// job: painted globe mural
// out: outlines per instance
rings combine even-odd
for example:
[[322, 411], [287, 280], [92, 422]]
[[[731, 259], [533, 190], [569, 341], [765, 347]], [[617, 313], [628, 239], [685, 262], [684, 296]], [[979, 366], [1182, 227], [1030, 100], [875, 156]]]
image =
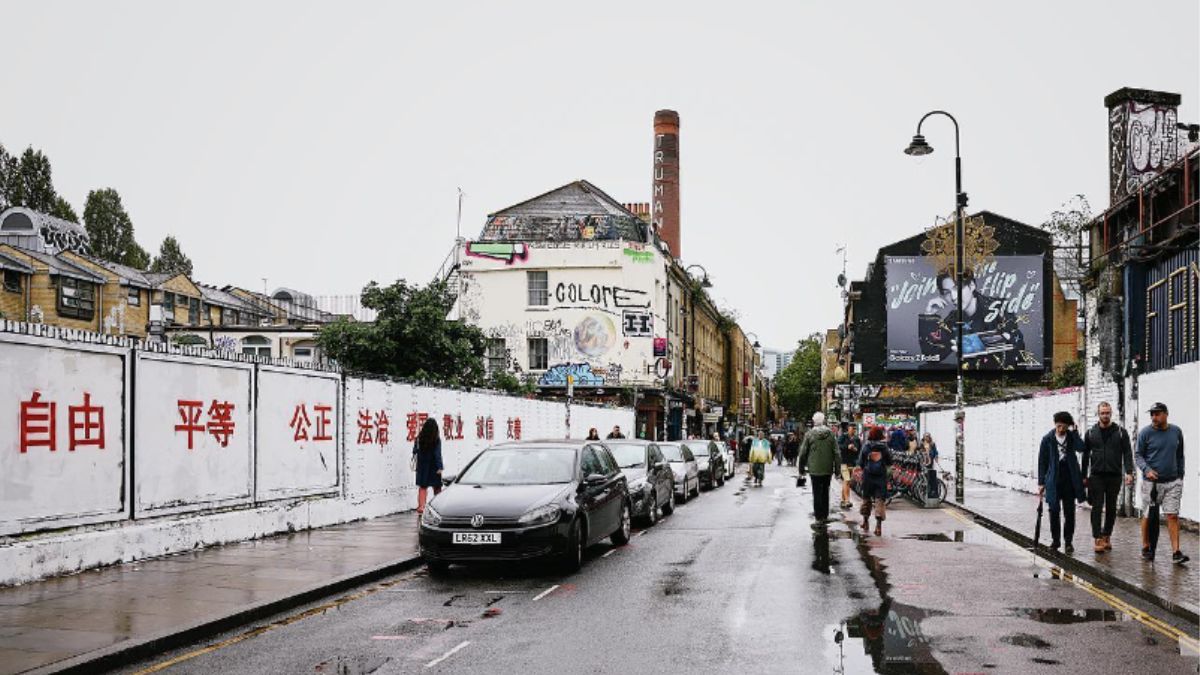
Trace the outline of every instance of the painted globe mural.
[[599, 315], [590, 315], [578, 323], [574, 330], [574, 339], [577, 350], [587, 357], [596, 358], [602, 356], [613, 346], [616, 336], [614, 323], [607, 316]]

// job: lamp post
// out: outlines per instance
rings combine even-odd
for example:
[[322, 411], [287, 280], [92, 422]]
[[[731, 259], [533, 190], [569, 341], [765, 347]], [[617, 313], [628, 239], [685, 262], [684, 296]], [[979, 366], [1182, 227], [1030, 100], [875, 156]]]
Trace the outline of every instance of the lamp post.
[[755, 384], [755, 378], [756, 370], [754, 361], [758, 354], [761, 344], [756, 333], [752, 331], [743, 333], [748, 340], [753, 336], [754, 340], [751, 346], [754, 351], [751, 357], [750, 370], [750, 381], [749, 385], [750, 395], [750, 405], [749, 418], [757, 425], [757, 405], [758, 393]]
[[911, 156], [923, 156], [932, 153], [933, 149], [921, 133], [922, 123], [931, 116], [940, 115], [947, 117], [954, 124], [955, 136], [955, 201], [956, 205], [955, 234], [956, 338], [956, 365], [955, 450], [956, 466], [955, 499], [960, 504], [964, 502], [964, 422], [963, 335], [964, 328], [963, 315], [964, 238], [964, 210], [967, 204], [967, 195], [962, 189], [962, 177], [958, 121], [949, 113], [939, 109], [925, 114], [920, 120], [911, 142], [904, 152]]
[[[696, 297], [700, 289], [705, 289], [713, 287], [707, 271], [702, 265], [692, 264], [685, 267], [684, 272], [696, 285], [689, 289], [691, 322], [690, 330], [691, 344], [688, 378], [697, 377], [697, 386], [695, 392], [691, 392], [703, 400], [703, 393], [700, 389], [696, 367], [696, 359], [695, 355], [696, 347], [695, 323], [696, 317]], [[690, 269], [698, 268], [703, 275], [698, 279], [691, 274]]]

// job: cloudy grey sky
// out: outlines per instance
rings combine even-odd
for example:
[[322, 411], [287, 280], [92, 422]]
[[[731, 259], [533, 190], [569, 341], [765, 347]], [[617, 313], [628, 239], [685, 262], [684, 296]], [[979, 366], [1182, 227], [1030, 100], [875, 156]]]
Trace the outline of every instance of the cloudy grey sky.
[[7, 58], [0, 72], [0, 142], [14, 152], [32, 144], [52, 157], [57, 187], [80, 211], [89, 188], [118, 188], [147, 249], [174, 233], [195, 263], [196, 278], [214, 284], [293, 286], [317, 295], [353, 293], [369, 280], [428, 280], [453, 244], [457, 186], [466, 190], [463, 233], [477, 235], [486, 214], [578, 178], [587, 178], [621, 201], [649, 201], [653, 112], [675, 108], [680, 114], [683, 256], [711, 272], [716, 298], [737, 310], [764, 344], [781, 347], [839, 320], [836, 245], [848, 244], [851, 276], [860, 278], [878, 246], [912, 235], [953, 209], [952, 128], [936, 119], [925, 130], [937, 153], [919, 160], [901, 154], [921, 113], [945, 107], [961, 120], [965, 184], [972, 204], [1035, 225], [1076, 192], [1086, 194], [1097, 212], [1107, 206], [1105, 95], [1124, 85], [1182, 93], [1181, 121], [1200, 122], [1200, 10], [1195, 0], [1009, 2], [898, 2], [684, 3], [497, 3], [103, 2], [5, 2], [0, 9]]

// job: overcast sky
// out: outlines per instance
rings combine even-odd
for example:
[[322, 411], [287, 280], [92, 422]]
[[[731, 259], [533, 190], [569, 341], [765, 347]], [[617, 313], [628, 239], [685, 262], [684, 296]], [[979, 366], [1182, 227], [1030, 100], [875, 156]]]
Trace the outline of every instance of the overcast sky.
[[429, 280], [453, 244], [457, 186], [466, 192], [462, 232], [476, 236], [487, 214], [576, 179], [587, 178], [620, 201], [649, 201], [653, 112], [668, 107], [681, 113], [682, 254], [710, 271], [717, 300], [739, 311], [744, 326], [770, 347], [790, 347], [803, 334], [837, 325], [842, 306], [834, 281], [842, 263], [834, 248], [848, 245], [850, 276], [859, 279], [879, 246], [913, 235], [953, 209], [953, 130], [946, 120], [931, 120], [925, 133], [938, 152], [918, 160], [901, 154], [923, 112], [945, 107], [961, 121], [965, 188], [973, 210], [988, 209], [1034, 225], [1077, 192], [1086, 195], [1097, 213], [1108, 205], [1105, 95], [1125, 85], [1182, 93], [1180, 121], [1200, 122], [1200, 6], [1195, 0], [1007, 2], [877, 2], [705, 3], [496, 3], [332, 3], [6, 2], [0, 9], [6, 56], [0, 75], [0, 141], [13, 153], [31, 145], [50, 155], [57, 188], [80, 212], [89, 189], [112, 186], [121, 193], [142, 244], [153, 251], [166, 234], [174, 234], [195, 263], [195, 276], [206, 283], [298, 288], [316, 295], [355, 293], [366, 281]]

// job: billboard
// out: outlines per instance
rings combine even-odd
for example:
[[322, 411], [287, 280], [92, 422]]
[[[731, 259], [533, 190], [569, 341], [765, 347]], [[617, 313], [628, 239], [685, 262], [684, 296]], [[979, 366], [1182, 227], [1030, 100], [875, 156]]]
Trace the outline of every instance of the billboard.
[[[1001, 370], [1041, 371], [1044, 367], [1044, 336], [1046, 316], [1043, 280], [1043, 257], [1034, 256], [996, 256], [967, 274], [963, 285], [964, 323], [964, 370], [996, 371]], [[956, 290], [953, 276], [940, 275], [923, 256], [887, 256], [886, 263], [887, 370], [955, 370], [957, 362], [955, 324], [958, 318]]]

